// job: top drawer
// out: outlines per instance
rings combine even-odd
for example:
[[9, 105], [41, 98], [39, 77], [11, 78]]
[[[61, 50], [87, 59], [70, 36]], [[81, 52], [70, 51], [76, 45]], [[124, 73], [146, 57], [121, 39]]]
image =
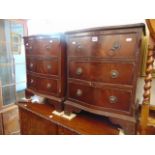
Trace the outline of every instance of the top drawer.
[[52, 38], [36, 37], [29, 37], [24, 39], [25, 47], [27, 55], [47, 55], [54, 56], [58, 57], [58, 53], [60, 50], [60, 39], [55, 37], [56, 38]]
[[106, 58], [122, 58], [122, 59], [126, 58], [131, 59], [135, 58], [136, 54], [136, 50], [137, 46], [136, 46], [138, 42], [137, 35], [136, 33], [131, 33], [127, 34], [125, 33], [123, 34], [108, 34], [104, 35], [102, 34], [98, 35], [84, 36], [68, 36], [67, 44], [67, 48], [68, 56], [71, 57], [87, 57]]

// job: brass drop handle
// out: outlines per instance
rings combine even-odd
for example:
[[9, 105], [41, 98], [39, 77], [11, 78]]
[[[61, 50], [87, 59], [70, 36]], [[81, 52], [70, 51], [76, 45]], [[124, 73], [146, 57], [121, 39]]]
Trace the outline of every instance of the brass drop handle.
[[77, 67], [76, 73], [77, 75], [81, 75], [83, 71], [83, 70], [80, 66], [78, 69]]
[[34, 81], [32, 78], [30, 82], [31, 84], [35, 82]]
[[50, 89], [51, 88], [51, 84], [49, 82], [47, 85], [47, 89]]
[[111, 50], [115, 52], [117, 50], [121, 48], [121, 46], [119, 42], [117, 41], [115, 42], [114, 42], [112, 47]]
[[110, 96], [109, 98], [109, 102], [113, 104], [116, 103], [117, 103], [118, 100], [116, 96]]
[[114, 79], [118, 77], [119, 76], [119, 72], [116, 70], [112, 70], [111, 73], [111, 77]]
[[49, 64], [47, 66], [48, 71], [49, 70], [53, 67]]
[[77, 89], [76, 94], [78, 97], [82, 96], [82, 90], [81, 89]]

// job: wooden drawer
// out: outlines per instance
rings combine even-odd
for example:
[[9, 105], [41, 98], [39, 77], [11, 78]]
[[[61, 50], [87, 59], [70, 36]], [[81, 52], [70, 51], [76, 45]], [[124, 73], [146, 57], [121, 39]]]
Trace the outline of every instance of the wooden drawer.
[[41, 58], [27, 57], [27, 70], [33, 72], [42, 74], [50, 76], [51, 75], [58, 75], [58, 60], [56, 59], [47, 58], [45, 59]]
[[125, 58], [130, 59], [134, 59], [136, 55], [136, 51], [137, 39], [136, 33], [126, 33], [124, 34], [114, 34], [87, 36], [79, 36], [73, 37], [75, 36], [70, 37], [68, 36], [67, 44], [67, 48], [68, 56], [71, 57], [88, 57], [107, 58], [118, 58], [123, 59]]
[[107, 62], [91, 62], [73, 61], [69, 61], [69, 78], [81, 79], [84, 80], [100, 82], [116, 84], [126, 84], [130, 85], [133, 83], [134, 71], [135, 67], [134, 63], [129, 63], [121, 62], [123, 63], [111, 62], [113, 63]]
[[54, 56], [58, 57], [60, 50], [60, 39], [58, 38], [54, 38], [38, 37], [28, 37], [30, 38], [26, 38], [25, 41], [25, 46], [27, 55], [36, 55], [34, 54], [43, 55], [47, 55]]
[[79, 83], [69, 82], [68, 87], [68, 96], [71, 100], [83, 105], [87, 107], [88, 106], [94, 108], [92, 109], [98, 108], [101, 110], [105, 110], [105, 108], [120, 111], [125, 112], [129, 112], [130, 108], [132, 93], [132, 91], [128, 89], [120, 89], [112, 87], [103, 87], [91, 86], [84, 84]]
[[27, 75], [28, 83], [28, 88], [33, 89], [34, 91], [49, 95], [56, 95], [58, 92], [58, 81], [54, 79], [41, 77], [30, 74]]

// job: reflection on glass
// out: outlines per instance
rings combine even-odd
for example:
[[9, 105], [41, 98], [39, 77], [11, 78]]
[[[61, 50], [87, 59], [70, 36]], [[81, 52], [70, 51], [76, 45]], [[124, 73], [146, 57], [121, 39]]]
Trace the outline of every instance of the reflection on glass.
[[21, 52], [21, 48], [23, 40], [22, 37], [23, 39], [24, 29], [24, 28], [22, 24], [14, 22], [12, 22], [11, 25], [11, 49], [14, 55], [15, 54], [20, 54]]
[[2, 87], [2, 94], [6, 94], [4, 95], [3, 96], [3, 104], [6, 105], [10, 104], [15, 103], [16, 99], [15, 90], [15, 85], [10, 85], [8, 86]]
[[15, 91], [15, 84], [14, 67], [14, 62], [13, 55], [11, 49], [11, 33], [10, 26], [11, 22], [7, 20], [4, 20], [0, 19], [0, 78], [2, 85], [2, 86], [3, 104], [6, 105], [13, 103], [15, 103], [15, 96], [16, 98]]

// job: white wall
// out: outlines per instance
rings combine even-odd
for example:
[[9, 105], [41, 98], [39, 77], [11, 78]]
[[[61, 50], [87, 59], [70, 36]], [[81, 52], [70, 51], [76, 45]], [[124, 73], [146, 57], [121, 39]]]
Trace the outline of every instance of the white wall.
[[[143, 19], [110, 19], [92, 18], [94, 19], [87, 17], [89, 18], [80, 18], [80, 16], [76, 18], [74, 18], [73, 16], [69, 19], [61, 19], [59, 16], [59, 19], [55, 18], [51, 19], [39, 20], [29, 20], [28, 25], [28, 31], [29, 35], [42, 34], [48, 34], [54, 32], [62, 32], [71, 30], [87, 28], [96, 27], [106, 26], [119, 25], [131, 24], [140, 23], [145, 23], [145, 20]], [[144, 79], [140, 78], [138, 83], [137, 90], [137, 97], [139, 98], [140, 102], [142, 104], [143, 94]], [[155, 93], [152, 92], [155, 92], [155, 79], [154, 79], [152, 84], [153, 88], [152, 86], [151, 104], [155, 105]]]
[[53, 19], [49, 19], [41, 20], [37, 19], [33, 20], [29, 20], [28, 22], [29, 32], [28, 30], [29, 35], [38, 34], [42, 34], [56, 32], [62, 32], [72, 30], [87, 28], [95, 27], [106, 26], [117, 25], [132, 24], [139, 23], [143, 23], [146, 21], [143, 19], [102, 19], [98, 18], [94, 19], [88, 17], [87, 19], [85, 18], [75, 18], [71, 17], [70, 19], [63, 19], [65, 18], [59, 19], [59, 20], [55, 18]]

